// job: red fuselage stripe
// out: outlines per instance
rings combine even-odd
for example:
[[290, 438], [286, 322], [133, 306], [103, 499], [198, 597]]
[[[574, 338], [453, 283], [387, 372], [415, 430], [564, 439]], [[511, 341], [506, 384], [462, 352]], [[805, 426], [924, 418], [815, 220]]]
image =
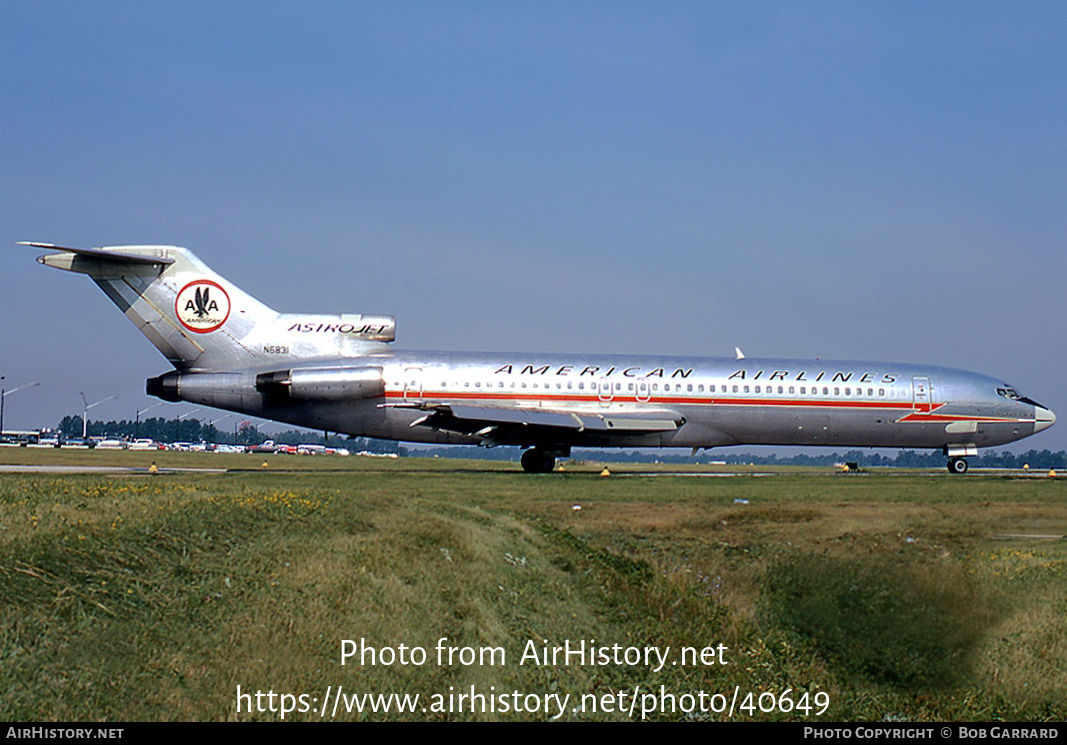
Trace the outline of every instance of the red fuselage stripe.
[[807, 399], [737, 398], [679, 397], [659, 396], [646, 400], [628, 396], [603, 399], [596, 395], [582, 394], [521, 394], [484, 391], [423, 391], [417, 394], [398, 390], [386, 390], [384, 396], [388, 399], [420, 401], [431, 400], [442, 403], [453, 401], [482, 401], [505, 402], [517, 407], [536, 405], [541, 402], [596, 404], [620, 403], [730, 406], [846, 409], [887, 410], [895, 412], [907, 412], [898, 422], [943, 422], [964, 421], [989, 422], [1019, 422], [1028, 420], [1006, 417], [985, 417], [961, 415], [934, 415], [934, 411], [947, 405], [943, 403], [912, 403], [905, 401], [829, 400]]

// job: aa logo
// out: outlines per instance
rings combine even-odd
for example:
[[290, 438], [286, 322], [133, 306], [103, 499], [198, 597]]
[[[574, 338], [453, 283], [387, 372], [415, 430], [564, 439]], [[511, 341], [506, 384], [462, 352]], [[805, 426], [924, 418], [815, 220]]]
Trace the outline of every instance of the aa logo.
[[230, 314], [230, 300], [224, 289], [215, 282], [207, 280], [197, 280], [186, 285], [178, 294], [176, 300], [176, 314], [179, 321], [188, 329], [197, 333], [206, 333], [216, 330], [224, 324]]

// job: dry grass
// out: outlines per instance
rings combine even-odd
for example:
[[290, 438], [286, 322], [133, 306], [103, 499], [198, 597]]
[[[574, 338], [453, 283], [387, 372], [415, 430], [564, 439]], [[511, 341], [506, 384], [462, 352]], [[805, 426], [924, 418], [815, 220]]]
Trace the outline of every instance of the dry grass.
[[[781, 475], [716, 478], [596, 476], [600, 469], [533, 477], [472, 463], [343, 459], [337, 472], [316, 472], [322, 460], [307, 458], [302, 473], [253, 472], [148, 476], [2, 475], [0, 483], [0, 718], [8, 720], [276, 719], [277, 713], [236, 714], [235, 688], [323, 696], [328, 685], [354, 692], [439, 694], [470, 689], [580, 695], [663, 685], [673, 692], [824, 691], [832, 700], [824, 719], [1063, 720], [1067, 671], [1064, 582], [1067, 557], [1063, 541], [993, 541], [998, 533], [1047, 533], [1067, 527], [1066, 486], [1059, 481], [994, 477]], [[727, 646], [730, 665], [646, 667], [517, 664], [526, 644], [568, 640], [640, 646]], [[376, 648], [420, 645], [431, 654], [428, 664], [340, 665], [341, 639], [362, 639]], [[508, 664], [435, 664], [434, 647], [442, 637], [455, 647], [505, 649]], [[445, 712], [346, 714], [343, 718], [446, 719], [545, 719], [548, 715]], [[628, 718], [623, 714], [567, 714], [567, 718]], [[243, 456], [191, 455], [201, 464]], [[316, 708], [287, 718], [319, 719]]]

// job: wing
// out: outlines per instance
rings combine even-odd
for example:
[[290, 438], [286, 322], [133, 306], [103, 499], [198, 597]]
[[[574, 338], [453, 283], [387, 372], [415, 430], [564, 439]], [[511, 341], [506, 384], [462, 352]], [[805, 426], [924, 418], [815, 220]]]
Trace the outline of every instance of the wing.
[[485, 446], [506, 445], [571, 444], [591, 437], [613, 439], [676, 431], [686, 420], [677, 412], [665, 409], [601, 413], [596, 411], [484, 406], [456, 404], [426, 403], [411, 406], [428, 412], [411, 423], [411, 427], [419, 426], [481, 438]]

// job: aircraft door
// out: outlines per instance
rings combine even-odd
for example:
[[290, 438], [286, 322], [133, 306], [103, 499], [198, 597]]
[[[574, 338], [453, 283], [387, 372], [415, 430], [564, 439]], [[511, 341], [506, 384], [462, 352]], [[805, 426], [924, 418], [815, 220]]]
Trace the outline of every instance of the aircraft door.
[[423, 371], [421, 367], [409, 367], [404, 370], [404, 392], [403, 396], [405, 401], [421, 401], [423, 397]]
[[606, 404], [612, 402], [614, 395], [614, 390], [613, 383], [609, 378], [605, 377], [600, 379], [598, 389], [598, 395], [600, 402]]
[[917, 411], [929, 411], [932, 399], [932, 388], [929, 378], [925, 377], [913, 377], [913, 408]]
[[650, 402], [651, 393], [650, 384], [647, 378], [639, 378], [636, 383], [636, 392], [635, 397], [637, 402]]

